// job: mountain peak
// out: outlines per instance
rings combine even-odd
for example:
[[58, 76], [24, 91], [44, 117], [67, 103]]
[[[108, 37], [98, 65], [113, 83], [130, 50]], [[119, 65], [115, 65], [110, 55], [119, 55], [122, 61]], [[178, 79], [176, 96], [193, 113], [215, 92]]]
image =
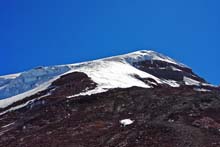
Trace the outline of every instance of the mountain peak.
[[[159, 53], [149, 50], [141, 50], [132, 53], [91, 61], [80, 63], [46, 67], [38, 67], [18, 74], [3, 76], [0, 77], [0, 106], [0, 142], [1, 146], [17, 147], [18, 146], [80, 146], [84, 147], [89, 146], [93, 147], [100, 146], [106, 147], [113, 146], [169, 146], [175, 147], [180, 145], [184, 146], [188, 143], [194, 147], [211, 145], [218, 146], [220, 125], [219, 120], [220, 103], [219, 88], [207, 83], [204, 79], [194, 73], [191, 69], [169, 57]], [[187, 137], [190, 136], [197, 137], [199, 133], [200, 139]]]
[[167, 62], [173, 64], [178, 65], [182, 67], [188, 68], [190, 68], [185, 65], [171, 58], [160, 53], [156, 52], [152, 50], [137, 50], [139, 51], [132, 52], [130, 53], [117, 56], [106, 58], [106, 60], [116, 60], [114, 59], [121, 60], [125, 60], [131, 64], [133, 64], [133, 63], [147, 60], [160, 61]]
[[[44, 90], [50, 87], [53, 82], [70, 73], [79, 72], [87, 75], [97, 86], [96, 88], [88, 90], [84, 90], [73, 96], [84, 95], [88, 95], [100, 93], [108, 91], [109, 89], [122, 88], [127, 88], [135, 86], [139, 87], [148, 88], [154, 88], [160, 86], [168, 86], [173, 87], [190, 86], [195, 89], [200, 90], [207, 91], [211, 90], [213, 86], [209, 84], [203, 79], [194, 73], [193, 73], [191, 69], [169, 57], [151, 50], [141, 50], [130, 53], [106, 58], [97, 60], [74, 64], [60, 65], [59, 66], [43, 67], [37, 68], [17, 74], [13, 76], [4, 76], [0, 77], [0, 99], [5, 99], [0, 101], [0, 107], [6, 107], [10, 105], [16, 101], [20, 100]], [[67, 97], [73, 97], [72, 95]]]

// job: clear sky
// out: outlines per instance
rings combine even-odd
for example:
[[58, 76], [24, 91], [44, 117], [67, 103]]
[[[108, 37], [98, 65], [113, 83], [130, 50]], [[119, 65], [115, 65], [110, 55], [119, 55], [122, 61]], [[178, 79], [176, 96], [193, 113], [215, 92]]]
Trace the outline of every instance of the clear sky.
[[126, 53], [140, 49], [153, 49], [167, 55], [184, 63], [193, 68], [193, 70], [208, 81], [215, 84], [220, 84], [220, 70], [219, 66], [220, 62], [220, 0], [0, 0], [0, 75], [23, 71], [34, 67], [78, 62], [109, 56]]

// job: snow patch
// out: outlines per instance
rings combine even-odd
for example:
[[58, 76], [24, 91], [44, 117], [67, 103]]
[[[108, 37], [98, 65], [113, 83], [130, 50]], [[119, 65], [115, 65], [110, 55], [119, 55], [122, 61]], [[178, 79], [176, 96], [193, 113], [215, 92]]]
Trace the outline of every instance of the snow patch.
[[103, 89], [100, 87], [99, 87], [95, 88], [95, 89], [84, 92], [79, 93], [79, 94], [68, 96], [66, 97], [69, 98], [73, 98], [79, 96], [83, 96], [88, 95], [89, 96], [95, 94], [102, 93], [108, 91], [108, 89]]
[[165, 80], [164, 78], [163, 83], [170, 85], [172, 87], [180, 87], [180, 84], [177, 83], [177, 81], [171, 80]]
[[134, 121], [130, 119], [122, 119], [124, 120], [120, 120], [120, 124], [122, 124], [124, 126], [130, 125], [134, 123]]
[[204, 88], [203, 88], [194, 88], [195, 91], [204, 92], [209, 92], [212, 91]]
[[193, 85], [200, 86], [200, 82], [195, 80], [188, 77], [184, 77], [183, 81], [184, 81], [186, 85]]
[[216, 88], [219, 87], [208, 83], [203, 83], [200, 85], [205, 86], [214, 87]]
[[11, 122], [13, 123], [10, 123], [1, 127], [2, 128], [6, 128], [14, 124], [16, 122]]
[[183, 71], [173, 66], [171, 66], [171, 69], [174, 71], [181, 71], [179, 72]]

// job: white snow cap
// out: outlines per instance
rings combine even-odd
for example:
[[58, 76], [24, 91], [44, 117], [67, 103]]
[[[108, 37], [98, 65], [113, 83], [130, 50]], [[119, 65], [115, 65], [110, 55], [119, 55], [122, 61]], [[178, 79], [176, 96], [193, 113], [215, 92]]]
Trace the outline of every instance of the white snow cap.
[[111, 57], [103, 59], [104, 60], [115, 60], [113, 61], [118, 60], [120, 61], [124, 60], [129, 63], [131, 64], [136, 62], [148, 60], [158, 60], [174, 64], [178, 65], [182, 67], [186, 67], [188, 68], [187, 66], [170, 58], [170, 57], [164, 55], [151, 50], [140, 50], [138, 51], [122, 55], [116, 56]]
[[[66, 97], [70, 98], [81, 95], [89, 95], [104, 92], [114, 88], [127, 88], [135, 86], [139, 87], [148, 88], [152, 88], [152, 86], [145, 83], [136, 77], [145, 78], [149, 78], [155, 81], [154, 85], [161, 84], [167, 84], [173, 87], [177, 87], [181, 86], [176, 82], [177, 81], [160, 79], [146, 72], [140, 70], [135, 67], [133, 63], [141, 61], [150, 60], [158, 60], [174, 64], [183, 67], [188, 67], [168, 57], [153, 51], [146, 50], [142, 50], [131, 53], [92, 61], [80, 63], [63, 65], [47, 67], [43, 67], [37, 68], [18, 74], [11, 75], [7, 76], [0, 76], [0, 98], [8, 98], [6, 99], [0, 100], [0, 108], [4, 108], [12, 104], [17, 101], [21, 100], [27, 97], [35, 94], [40, 91], [47, 89], [51, 84], [54, 81], [63, 75], [74, 72], [82, 72], [88, 75], [97, 85], [95, 89], [76, 94], [76, 95]], [[185, 78], [185, 82], [188, 84], [198, 84], [197, 82], [190, 79]]]

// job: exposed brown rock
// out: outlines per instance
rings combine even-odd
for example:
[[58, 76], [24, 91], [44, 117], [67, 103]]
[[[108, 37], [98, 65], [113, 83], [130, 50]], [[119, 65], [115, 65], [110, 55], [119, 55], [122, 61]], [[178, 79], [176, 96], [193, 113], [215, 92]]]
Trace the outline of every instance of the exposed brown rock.
[[[176, 88], [164, 87], [149, 89], [134, 87], [126, 89], [114, 89], [107, 92], [89, 96], [81, 96], [70, 99], [66, 99], [66, 94], [62, 96], [62, 92], [56, 92], [56, 89], [50, 96], [43, 98], [45, 102], [32, 107], [28, 106], [22, 109], [1, 116], [0, 129], [0, 145], [6, 147], [39, 147], [43, 146], [74, 147], [148, 147], [214, 147], [219, 147], [220, 143], [220, 132], [217, 131], [220, 121], [220, 95], [216, 92], [197, 92], [190, 88]], [[74, 75], [68, 75], [53, 83], [56, 86], [65, 87], [66, 77], [70, 78]], [[134, 120], [133, 124], [126, 126], [120, 125], [120, 120], [128, 118]], [[83, 79], [87, 78], [83, 75], [79, 75]], [[64, 91], [61, 89], [57, 88], [57, 90]], [[6, 127], [10, 123], [14, 123]]]
[[[147, 60], [145, 61], [134, 63], [134, 66], [139, 69], [146, 72], [151, 74], [159, 78], [167, 79], [171, 79], [177, 81], [183, 81], [184, 76], [189, 77], [192, 79], [202, 82], [205, 82], [205, 80], [194, 73], [193, 73], [191, 69], [186, 67], [182, 67], [178, 65], [162, 61], [158, 60], [150, 61], [151, 60]], [[174, 68], [178, 69], [176, 70], [172, 69]]]

